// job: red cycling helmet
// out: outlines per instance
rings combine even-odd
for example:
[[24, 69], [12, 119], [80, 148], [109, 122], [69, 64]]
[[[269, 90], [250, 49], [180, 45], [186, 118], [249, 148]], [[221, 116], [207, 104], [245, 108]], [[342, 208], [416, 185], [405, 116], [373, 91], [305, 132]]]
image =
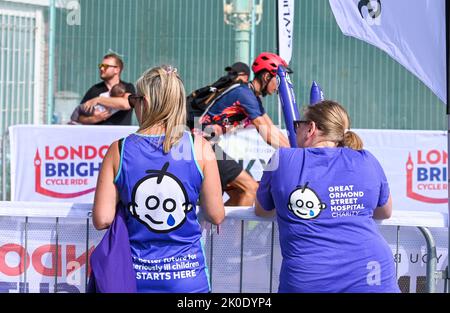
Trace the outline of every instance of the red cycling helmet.
[[277, 73], [278, 66], [281, 65], [287, 68], [287, 64], [281, 57], [276, 54], [268, 52], [263, 52], [257, 56], [252, 65], [252, 70], [255, 74], [261, 71], [262, 70], [266, 70], [270, 72], [274, 77]]

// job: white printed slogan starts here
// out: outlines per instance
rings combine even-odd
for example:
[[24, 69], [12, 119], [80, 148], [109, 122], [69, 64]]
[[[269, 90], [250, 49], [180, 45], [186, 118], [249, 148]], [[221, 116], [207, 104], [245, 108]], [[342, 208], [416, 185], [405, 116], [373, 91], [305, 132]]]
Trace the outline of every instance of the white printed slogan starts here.
[[192, 278], [196, 276], [196, 270], [200, 264], [197, 260], [197, 256], [194, 254], [189, 254], [185, 256], [149, 260], [133, 257], [133, 266], [136, 271], [136, 279], [141, 280], [171, 280]]
[[360, 211], [364, 209], [364, 204], [360, 203], [363, 196], [365, 192], [361, 191], [354, 190], [354, 185], [347, 185], [345, 186], [331, 186], [328, 188], [331, 208], [332, 217], [335, 218], [350, 216], [354, 216], [359, 215]]

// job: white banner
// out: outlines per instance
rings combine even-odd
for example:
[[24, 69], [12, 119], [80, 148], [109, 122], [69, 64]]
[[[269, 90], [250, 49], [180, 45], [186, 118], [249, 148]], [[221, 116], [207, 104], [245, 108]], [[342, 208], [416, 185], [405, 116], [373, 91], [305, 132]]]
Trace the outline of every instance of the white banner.
[[289, 65], [292, 55], [293, 41], [294, 19], [294, 0], [278, 0], [277, 4], [278, 6], [278, 44], [279, 54]]
[[[60, 219], [57, 227], [54, 219], [28, 218], [26, 237], [24, 231], [24, 218], [10, 218], [1, 218], [0, 227], [2, 234], [0, 241], [0, 293], [52, 293], [56, 292], [65, 293], [77, 293], [85, 291], [87, 272], [86, 266], [88, 257], [101, 239], [104, 232], [93, 231], [92, 226], [90, 226], [89, 242], [87, 247], [86, 220], [74, 219]], [[56, 228], [58, 228], [59, 238], [55, 237]]]
[[372, 130], [362, 130], [355, 130], [362, 138], [366, 149], [373, 153], [380, 162], [387, 176], [392, 194], [394, 208], [398, 210], [414, 210], [431, 211], [448, 213], [448, 195], [447, 190], [448, 186], [447, 169], [447, 133], [443, 131]]
[[[105, 232], [94, 231], [91, 221], [81, 217], [88, 215], [90, 207], [85, 205], [70, 213], [73, 209], [67, 202], [58, 207], [70, 217], [64, 218], [65, 214], [57, 214], [51, 210], [45, 210], [46, 204], [42, 203], [18, 202], [5, 203], [0, 201], [0, 228], [2, 235], [0, 239], [0, 293], [62, 293], [73, 293], [84, 292], [88, 276], [87, 259]], [[278, 277], [281, 267], [281, 254], [278, 237], [278, 230], [276, 230], [272, 258], [271, 254], [272, 234], [271, 222], [262, 221], [253, 215], [253, 211], [240, 208], [227, 208], [227, 217], [220, 228], [220, 233], [214, 233], [214, 250], [210, 251], [211, 234], [205, 229], [203, 236], [207, 254], [214, 253], [213, 258], [222, 260], [208, 265], [212, 266], [213, 292], [240, 292], [241, 278], [241, 219], [245, 221], [243, 261], [243, 292], [270, 292], [270, 274], [273, 273], [273, 293], [278, 289]], [[418, 225], [435, 225], [431, 230], [437, 247], [437, 270], [444, 270], [447, 264], [447, 230], [442, 225], [446, 222], [434, 214], [421, 214], [417, 217], [407, 211], [401, 216], [394, 211], [394, 218], [383, 223], [392, 226], [380, 226], [380, 230], [391, 248], [393, 257], [398, 264], [398, 275], [400, 287], [403, 292], [425, 292], [425, 268], [427, 260], [427, 251], [424, 238], [416, 227], [401, 227], [399, 246], [397, 250], [397, 225], [409, 225], [406, 221]], [[26, 221], [22, 214], [17, 214], [23, 209], [36, 213]], [[437, 292], [443, 292], [443, 280], [437, 280]], [[55, 218], [37, 218], [36, 210], [43, 216], [59, 216], [58, 222]], [[57, 208], [57, 203], [48, 203], [49, 207]]]
[[[135, 131], [137, 127], [93, 126], [14, 126], [10, 128], [11, 144], [11, 167], [12, 201], [64, 202], [92, 203], [97, 177], [103, 157], [112, 142]], [[395, 208], [407, 210], [428, 210], [447, 213], [447, 161], [446, 132], [442, 131], [374, 130], [355, 130], [362, 138], [366, 148], [377, 157], [384, 169], [389, 180]], [[263, 170], [274, 150], [264, 142], [254, 129], [251, 128], [226, 136], [220, 144], [229, 155], [241, 161], [257, 180], [261, 178]]]
[[[35, 205], [27, 211], [27, 202], [22, 202], [9, 206], [3, 202], [0, 206], [0, 216], [13, 216], [20, 211], [30, 217], [27, 223], [27, 238], [24, 234], [24, 217], [0, 218], [0, 229], [3, 235], [0, 241], [0, 292], [58, 292], [83, 292], [86, 281], [86, 257], [102, 237], [102, 232], [95, 232], [89, 225], [89, 238], [86, 233], [87, 219], [76, 218], [91, 209], [86, 205], [67, 208], [67, 204], [58, 205], [54, 203]], [[69, 196], [95, 188], [99, 164], [102, 156], [111, 142], [135, 131], [137, 127], [41, 126], [16, 126], [10, 128], [13, 189], [13, 200], [61, 202], [92, 202], [93, 191], [70, 199]], [[394, 202], [394, 210], [440, 212], [447, 213], [447, 168], [446, 131], [353, 130], [362, 137], [366, 148], [375, 155], [386, 172]], [[406, 292], [424, 291], [426, 256], [425, 239], [415, 227], [401, 227], [399, 252], [396, 251], [397, 229], [391, 226], [381, 226], [382, 232], [389, 244], [398, 263], [398, 275], [402, 290]], [[261, 177], [264, 169], [274, 150], [263, 141], [255, 129], [250, 128], [227, 136], [219, 143], [228, 154], [242, 162], [244, 166], [258, 181]], [[226, 234], [235, 234], [239, 244], [241, 224], [228, 222], [221, 226], [221, 233], [216, 236], [214, 254], [225, 261], [214, 265], [213, 292], [239, 292], [239, 256], [230, 258], [230, 243]], [[265, 278], [271, 270], [270, 247], [267, 243], [261, 246], [261, 236], [252, 239], [248, 236], [246, 247], [254, 247], [261, 250], [262, 257], [253, 254], [244, 260], [246, 279], [245, 292], [268, 292], [268, 285], [253, 284], [262, 277], [266, 283], [270, 280]], [[442, 270], [447, 265], [447, 228], [441, 227], [431, 229], [437, 244], [438, 269]], [[277, 278], [281, 261], [278, 243], [276, 239], [273, 271]], [[69, 220], [60, 219], [57, 226], [54, 218], [43, 220], [38, 212], [45, 216], [62, 216], [65, 211]], [[86, 185], [76, 183], [84, 178], [88, 180]], [[443, 291], [442, 279], [436, 290]], [[236, 277], [236, 284], [231, 284], [230, 277]], [[271, 243], [271, 231], [265, 240]], [[276, 292], [277, 279], [273, 283]], [[68, 183], [60, 186], [55, 182]], [[403, 213], [412, 216], [412, 211]], [[60, 235], [55, 237], [57, 228]], [[206, 243], [210, 236], [205, 236]]]
[[445, 0], [329, 0], [332, 11], [341, 30], [346, 35], [351, 36], [367, 42], [379, 48], [384, 51], [416, 76], [438, 96], [446, 104], [446, 71]]
[[84, 203], [92, 203], [98, 175], [102, 160], [112, 142], [135, 131], [138, 127], [132, 126], [64, 126], [60, 125], [50, 126], [46, 125], [40, 126], [21, 125], [10, 127], [11, 157], [11, 197], [13, 201], [71, 202]]
[[[377, 157], [385, 172], [389, 182], [395, 210], [448, 212], [447, 177], [447, 134], [443, 131], [380, 130], [370, 130], [358, 129], [354, 131], [360, 135], [364, 143], [364, 147]], [[260, 180], [265, 166], [273, 153], [274, 149], [267, 145], [253, 128], [228, 135], [220, 144], [225, 151], [232, 157], [240, 160], [256, 180]]]

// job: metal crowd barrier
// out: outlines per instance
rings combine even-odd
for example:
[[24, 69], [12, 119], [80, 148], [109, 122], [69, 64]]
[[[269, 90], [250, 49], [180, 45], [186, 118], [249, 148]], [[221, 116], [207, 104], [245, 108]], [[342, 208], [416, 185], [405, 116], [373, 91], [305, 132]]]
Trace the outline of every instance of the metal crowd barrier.
[[[90, 216], [92, 204], [56, 203], [0, 202], [0, 227], [3, 235], [0, 241], [0, 292], [84, 292], [87, 286], [89, 271], [89, 254], [102, 237], [104, 232], [94, 230]], [[277, 291], [281, 257], [279, 246], [277, 224], [274, 219], [266, 219], [255, 216], [251, 207], [226, 207], [226, 220], [218, 227], [202, 222], [203, 236], [213, 292], [233, 292], [238, 293], [255, 292], [268, 293]], [[409, 227], [417, 227], [421, 232], [426, 243], [427, 256], [426, 263], [426, 292], [436, 292], [437, 280], [447, 278], [446, 272], [437, 270], [436, 246], [430, 228], [448, 228], [447, 214], [435, 212], [402, 211], [396, 210], [390, 219], [377, 222], [383, 227], [394, 227], [397, 232], [395, 247], [395, 251], [399, 251], [400, 228]], [[78, 280], [73, 281], [72, 273], [78, 270]], [[78, 268], [72, 269], [67, 264], [79, 264]], [[48, 254], [52, 255], [50, 261], [44, 257]], [[448, 291], [448, 281], [446, 281], [444, 291]], [[45, 221], [42, 225], [36, 221]], [[77, 257], [77, 251], [82, 254]]]

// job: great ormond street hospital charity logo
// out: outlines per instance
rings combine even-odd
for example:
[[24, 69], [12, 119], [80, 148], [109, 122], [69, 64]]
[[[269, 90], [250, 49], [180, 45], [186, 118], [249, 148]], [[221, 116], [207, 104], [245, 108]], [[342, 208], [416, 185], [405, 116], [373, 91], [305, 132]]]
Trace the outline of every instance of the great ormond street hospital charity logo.
[[423, 150], [418, 150], [417, 152], [416, 167], [410, 152], [406, 165], [406, 178], [407, 182], [406, 187], [407, 197], [422, 202], [436, 204], [444, 204], [448, 202], [447, 191], [448, 186], [447, 181], [447, 161], [448, 155], [446, 151], [431, 150], [427, 151]]
[[35, 191], [40, 194], [53, 198], [64, 199], [70, 199], [79, 197], [95, 191], [96, 180], [101, 167], [101, 163], [107, 151], [108, 146], [96, 147], [91, 145], [72, 147], [62, 145], [55, 147], [45, 146], [43, 153], [43, 160], [38, 147], [34, 158], [35, 176]]
[[308, 220], [317, 218], [326, 207], [326, 203], [322, 202], [316, 192], [312, 189], [308, 187], [308, 182], [303, 186], [299, 186], [290, 194], [289, 198], [288, 209], [293, 212], [294, 215], [303, 220]]

